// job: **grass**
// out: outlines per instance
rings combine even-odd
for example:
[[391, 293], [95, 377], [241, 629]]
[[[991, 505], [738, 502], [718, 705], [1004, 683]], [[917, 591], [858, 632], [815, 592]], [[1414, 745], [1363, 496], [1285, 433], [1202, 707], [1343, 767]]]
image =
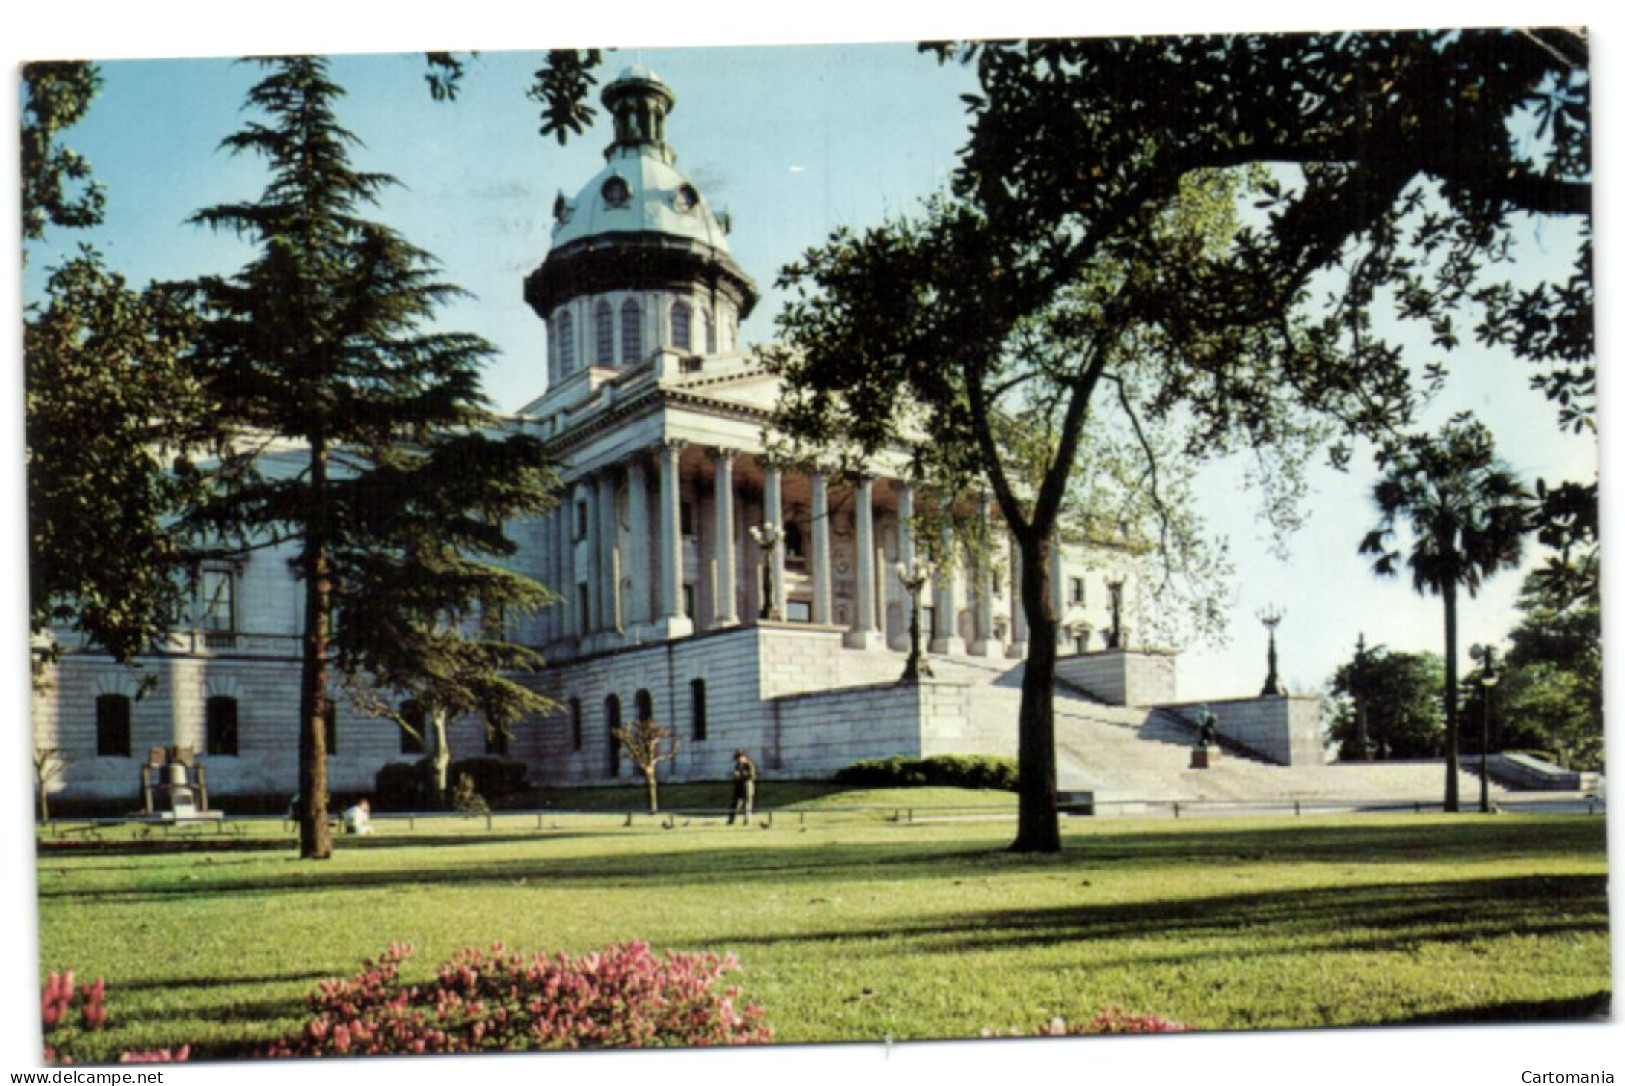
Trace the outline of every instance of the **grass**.
[[[262, 848], [286, 839], [277, 823], [257, 825], [246, 838], [200, 839], [183, 848], [114, 836], [98, 845], [43, 852], [39, 860], [42, 973], [66, 968], [109, 979], [110, 1028], [80, 1042], [85, 1058], [190, 1041], [201, 1055], [229, 1055], [299, 1026], [303, 995], [322, 977], [347, 974], [393, 939], [418, 946], [407, 973], [422, 976], [460, 947], [501, 941], [514, 948], [578, 952], [637, 938], [663, 949], [735, 951], [744, 967], [737, 980], [786, 1042], [964, 1037], [1120, 1006], [1217, 1029], [1559, 1018], [1595, 1014], [1610, 990], [1603, 819], [1579, 817], [1413, 815], [1198, 821], [1068, 820], [1063, 855], [1021, 858], [1007, 853], [1009, 822], [793, 817], [781, 812], [770, 830], [724, 826], [705, 818], [668, 832], [657, 819], [579, 818], [540, 830], [517, 815], [456, 833], [386, 824], [373, 839], [342, 839], [334, 859], [316, 864]], [[885, 808], [896, 796], [846, 792], [846, 804]], [[842, 801], [828, 794], [797, 800], [823, 812]]]

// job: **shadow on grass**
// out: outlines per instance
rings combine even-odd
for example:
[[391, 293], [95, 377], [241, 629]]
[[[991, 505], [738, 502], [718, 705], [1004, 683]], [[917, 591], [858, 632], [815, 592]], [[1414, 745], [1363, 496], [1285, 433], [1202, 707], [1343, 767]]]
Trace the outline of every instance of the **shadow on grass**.
[[190, 989], [207, 989], [269, 984], [304, 982], [313, 986], [315, 982], [328, 979], [333, 975], [329, 972], [311, 971], [276, 974], [228, 976], [168, 976], [159, 978], [120, 980], [117, 986], [120, 991], [158, 990], [183, 988]]
[[[1510, 936], [1603, 933], [1609, 928], [1605, 876], [1515, 876], [1430, 883], [1392, 883], [1048, 908], [988, 909], [869, 929], [846, 928], [735, 938], [732, 945], [905, 940], [913, 952], [1001, 951], [1079, 941], [1143, 940], [1149, 935], [1183, 946], [1219, 945], [1218, 951], [1181, 950], [1165, 960], [1185, 964], [1199, 957], [1345, 951], [1413, 951], [1427, 943], [1459, 943]], [[1135, 955], [1133, 965], [1155, 964], [1159, 959]]]
[[[1108, 865], [1143, 871], [1162, 869], [1222, 871], [1227, 866], [1306, 863], [1363, 865], [1460, 860], [1502, 860], [1602, 853], [1602, 824], [1578, 819], [1569, 822], [1500, 820], [1392, 822], [1355, 826], [1297, 826], [1236, 829], [1211, 822], [1188, 830], [1132, 830], [1075, 835], [1061, 855], [1023, 856], [958, 840], [909, 838], [901, 831], [895, 841], [848, 843], [805, 837], [789, 828], [731, 836], [729, 845], [703, 846], [679, 832], [669, 840], [644, 832], [633, 838], [641, 847], [626, 849], [627, 836], [599, 831], [345, 839], [337, 853], [401, 850], [403, 862], [384, 870], [358, 870], [343, 864], [289, 860], [274, 871], [211, 867], [206, 880], [177, 872], [169, 883], [146, 877], [140, 887], [79, 889], [69, 883], [40, 889], [40, 898], [127, 903], [220, 895], [303, 893], [446, 885], [468, 888], [535, 883], [681, 889], [742, 881], [787, 885], [882, 879], [894, 882], [1030, 872], [1093, 874]], [[557, 857], [519, 848], [495, 857], [474, 850], [516, 845], [545, 846], [568, 838], [600, 838], [606, 843], [602, 855]], [[132, 846], [121, 855], [150, 855], [152, 846]], [[426, 853], [418, 863], [407, 858], [419, 849]], [[1174, 901], [1172, 919], [1185, 907]], [[469, 863], [458, 859], [466, 847]]]
[[1474, 1006], [1412, 1017], [1385, 1023], [1391, 1025], [1439, 1025], [1477, 1023], [1506, 1023], [1568, 1021], [1588, 1021], [1607, 1022], [1611, 1016], [1611, 992], [1604, 990], [1578, 998], [1534, 1001], [1512, 1001]]

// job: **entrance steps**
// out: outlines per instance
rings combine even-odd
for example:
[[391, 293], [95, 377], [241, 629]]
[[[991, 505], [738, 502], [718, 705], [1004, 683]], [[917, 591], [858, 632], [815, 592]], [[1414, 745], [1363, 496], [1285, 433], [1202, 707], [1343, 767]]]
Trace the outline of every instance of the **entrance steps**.
[[[1190, 769], [1191, 752], [1198, 744], [1196, 732], [1187, 722], [1161, 710], [1107, 705], [1064, 683], [1057, 683], [1054, 698], [1058, 786], [1064, 791], [1092, 791], [1098, 804], [1120, 805], [1143, 801], [1438, 803], [1443, 797], [1445, 773], [1442, 761], [1280, 766], [1225, 749], [1209, 769]], [[946, 752], [1016, 756], [1023, 661], [934, 654], [927, 657], [937, 681], [966, 684], [969, 714], [968, 727]], [[897, 682], [907, 661], [904, 652], [842, 652], [839, 672], [843, 686]], [[1464, 761], [1459, 785], [1464, 803], [1478, 796], [1477, 777]]]

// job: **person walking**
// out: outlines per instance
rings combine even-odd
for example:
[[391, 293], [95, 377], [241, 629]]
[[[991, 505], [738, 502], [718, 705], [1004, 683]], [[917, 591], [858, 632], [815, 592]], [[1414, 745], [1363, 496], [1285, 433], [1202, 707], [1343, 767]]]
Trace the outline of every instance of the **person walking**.
[[733, 787], [730, 813], [727, 824], [732, 825], [737, 817], [742, 811], [744, 823], [749, 825], [752, 813], [756, 776], [756, 770], [744, 748], [736, 749], [731, 777]]

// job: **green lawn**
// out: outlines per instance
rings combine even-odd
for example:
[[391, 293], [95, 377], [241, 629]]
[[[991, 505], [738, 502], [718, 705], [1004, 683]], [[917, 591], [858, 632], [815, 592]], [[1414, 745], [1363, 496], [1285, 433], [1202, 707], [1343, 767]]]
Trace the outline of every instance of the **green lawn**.
[[877, 810], [833, 815], [842, 798], [805, 796], [807, 816], [779, 810], [770, 829], [726, 827], [715, 821], [583, 816], [505, 816], [429, 828], [387, 822], [373, 839], [341, 839], [333, 860], [303, 863], [281, 848], [282, 826], [262, 823], [242, 837], [203, 836], [185, 842], [121, 830], [77, 851], [45, 850], [39, 860], [41, 968], [108, 978], [111, 1028], [80, 1043], [81, 1058], [190, 1041], [204, 1057], [296, 1029], [303, 995], [322, 977], [349, 973], [393, 939], [415, 943], [414, 976], [468, 944], [577, 952], [636, 938], [661, 948], [736, 952], [744, 968], [735, 978], [786, 1042], [958, 1037], [1087, 1015], [1108, 1004], [1219, 1029], [1584, 1016], [1610, 991], [1603, 819], [1574, 816], [1382, 816], [1192, 821], [1068, 820], [1063, 855], [1026, 859], [1005, 853], [1012, 822], [930, 817], [929, 805], [956, 799], [912, 790], [916, 821], [908, 822], [897, 794], [845, 794], [846, 805]]

